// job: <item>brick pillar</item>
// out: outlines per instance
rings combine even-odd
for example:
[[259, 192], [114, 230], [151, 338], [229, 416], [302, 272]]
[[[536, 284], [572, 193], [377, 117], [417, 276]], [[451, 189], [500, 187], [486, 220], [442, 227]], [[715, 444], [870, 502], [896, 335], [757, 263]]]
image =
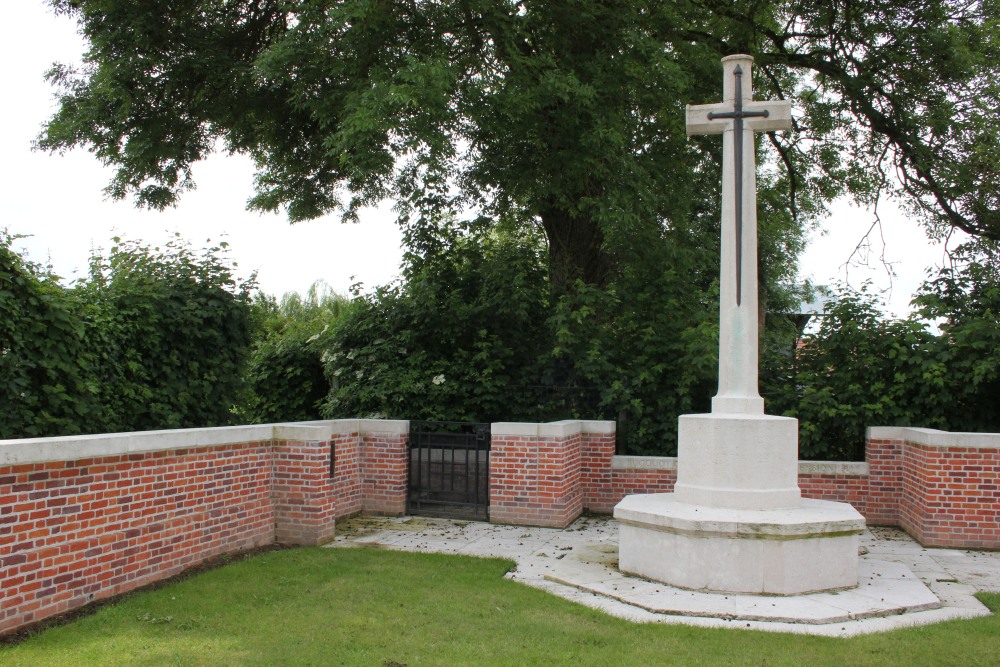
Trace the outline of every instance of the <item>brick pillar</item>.
[[866, 460], [869, 468], [868, 487], [868, 497], [865, 504], [865, 517], [868, 525], [897, 526], [900, 520], [900, 505], [903, 495], [904, 483], [903, 478], [902, 429], [895, 427], [872, 427], [867, 430], [866, 439]]
[[616, 424], [611, 420], [601, 422], [585, 422], [582, 435], [581, 470], [584, 497], [583, 502], [585, 509], [593, 513], [610, 514], [619, 499], [614, 496], [613, 484], [612, 460], [616, 451]]
[[899, 525], [924, 546], [941, 547], [998, 549], [1000, 544], [1000, 489], [996, 483], [1000, 472], [1000, 434], [951, 433], [928, 429], [906, 428], [903, 432], [903, 465], [904, 493], [899, 512]]
[[564, 421], [545, 424], [493, 423], [490, 462], [490, 517], [492, 522], [509, 524], [554, 527], [565, 527], [578, 517], [583, 510], [584, 490], [582, 471], [582, 456], [585, 422]]
[[333, 494], [335, 515], [337, 519], [350, 517], [360, 513], [362, 509], [363, 492], [362, 471], [361, 439], [357, 420], [333, 422], [331, 438], [334, 454]]
[[408, 472], [408, 453], [409, 421], [361, 420], [361, 458], [363, 485], [362, 490], [362, 510], [366, 513], [390, 516], [402, 516], [406, 511]]
[[328, 429], [312, 426], [277, 426], [272, 451], [272, 485], [271, 496], [275, 518], [275, 540], [282, 543], [310, 545], [322, 544], [333, 539], [335, 526], [335, 497], [330, 472], [331, 443]]

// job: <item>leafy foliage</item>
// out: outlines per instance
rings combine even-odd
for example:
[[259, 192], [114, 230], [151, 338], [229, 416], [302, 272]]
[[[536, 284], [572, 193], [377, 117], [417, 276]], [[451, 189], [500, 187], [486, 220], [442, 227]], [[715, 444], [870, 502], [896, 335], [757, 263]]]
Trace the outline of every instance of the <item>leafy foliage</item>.
[[232, 409], [242, 393], [244, 366], [252, 334], [248, 292], [253, 281], [241, 282], [234, 277], [222, 244], [198, 255], [185, 244], [175, 240], [158, 249], [118, 239], [107, 256], [93, 256], [89, 279], [72, 288], [63, 288], [51, 274], [21, 260], [10, 248], [10, 236], [0, 238], [0, 353], [0, 385], [5, 407], [0, 419], [0, 437], [9, 438], [220, 425], [233, 422]]
[[[959, 248], [954, 254], [955, 264], [941, 270], [922, 285], [913, 303], [919, 307], [914, 315], [904, 320], [885, 318], [872, 294], [842, 291], [816, 333], [805, 338], [794, 359], [773, 371], [765, 388], [772, 410], [800, 419], [800, 454], [809, 458], [863, 460], [865, 428], [877, 425], [907, 425], [961, 431], [1000, 431], [1000, 413], [996, 399], [1000, 384], [1000, 282], [997, 270], [997, 244], [980, 241]], [[941, 329], [939, 334], [931, 330], [934, 323]]]
[[770, 411], [799, 418], [799, 455], [806, 459], [864, 460], [864, 429], [877, 425], [943, 426], [944, 422], [926, 423], [940, 412], [933, 399], [941, 388], [928, 381], [943, 374], [943, 369], [927, 350], [933, 339], [923, 324], [914, 320], [888, 320], [873, 297], [866, 292], [856, 293], [843, 291], [836, 295], [836, 303], [821, 321], [818, 333], [805, 337], [789, 368], [765, 386]]
[[95, 429], [100, 422], [98, 388], [91, 375], [96, 360], [87, 340], [86, 328], [78, 314], [75, 303], [58, 283], [58, 278], [45, 269], [21, 259], [10, 247], [15, 237], [0, 229], [0, 406], [0, 438], [33, 437], [55, 434], [74, 434]]
[[937, 399], [937, 411], [945, 407], [950, 429], [1000, 433], [1000, 325], [1000, 244], [980, 239], [962, 246], [952, 253], [953, 263], [926, 281], [914, 300], [918, 316], [927, 321], [936, 322], [940, 330], [938, 355], [948, 371]]
[[537, 235], [515, 225], [497, 230], [474, 224], [456, 226], [449, 221], [427, 220], [407, 230], [408, 255], [403, 281], [358, 298], [359, 307], [337, 321], [327, 357], [327, 370], [333, 388], [323, 411], [327, 417], [380, 416], [394, 418], [461, 420], [505, 420], [537, 416], [537, 392], [528, 387], [536, 384], [538, 363], [548, 341], [545, 326], [549, 290], [539, 255], [542, 247]]
[[258, 332], [247, 368], [248, 395], [240, 408], [240, 414], [247, 421], [261, 423], [287, 421], [306, 421], [320, 418], [320, 405], [326, 398], [329, 388], [324, 372], [323, 353], [331, 344], [332, 328], [338, 319], [345, 316], [355, 306], [346, 298], [334, 293], [322, 282], [313, 283], [305, 298], [294, 292], [284, 295], [280, 302], [263, 294], [258, 294], [253, 305], [258, 324]]
[[124, 431], [231, 424], [233, 408], [243, 388], [243, 372], [251, 339], [249, 296], [254, 281], [242, 283], [234, 277], [232, 265], [224, 259], [225, 243], [206, 249], [199, 255], [178, 237], [161, 247], [150, 248], [133, 241], [117, 238], [107, 257], [95, 256], [91, 261], [89, 281], [75, 288], [74, 295], [81, 303], [97, 356], [95, 371], [107, 431]]

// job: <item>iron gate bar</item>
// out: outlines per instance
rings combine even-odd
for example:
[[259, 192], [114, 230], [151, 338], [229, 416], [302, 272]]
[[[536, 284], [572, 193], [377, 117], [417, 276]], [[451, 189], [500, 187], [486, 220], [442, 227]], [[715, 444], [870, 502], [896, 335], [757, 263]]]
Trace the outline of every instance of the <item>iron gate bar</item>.
[[459, 518], [488, 520], [489, 495], [488, 490], [490, 438], [490, 423], [414, 421], [410, 423], [409, 464], [407, 506], [407, 513]]

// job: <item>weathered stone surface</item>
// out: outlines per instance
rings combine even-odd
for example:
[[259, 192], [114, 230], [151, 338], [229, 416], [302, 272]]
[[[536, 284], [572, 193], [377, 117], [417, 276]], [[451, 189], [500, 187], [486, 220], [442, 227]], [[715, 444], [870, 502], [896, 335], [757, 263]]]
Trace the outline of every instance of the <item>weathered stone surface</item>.
[[797, 419], [764, 415], [713, 414], [684, 415], [679, 418], [679, 448], [678, 477], [675, 491], [679, 502], [738, 509], [765, 509], [795, 507], [799, 501], [797, 445]]
[[712, 508], [680, 502], [673, 493], [628, 496], [615, 508], [615, 517], [621, 525], [619, 567], [621, 571], [684, 588], [709, 591], [790, 595], [855, 587], [858, 582], [858, 537], [865, 528], [864, 518], [848, 504], [803, 499], [796, 508], [761, 510]]

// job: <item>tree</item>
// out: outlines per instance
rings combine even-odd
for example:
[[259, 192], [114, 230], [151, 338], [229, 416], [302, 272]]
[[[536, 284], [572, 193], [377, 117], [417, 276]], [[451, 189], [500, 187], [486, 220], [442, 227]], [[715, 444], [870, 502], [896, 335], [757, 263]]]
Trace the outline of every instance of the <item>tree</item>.
[[61, 90], [61, 105], [37, 143], [49, 151], [84, 145], [117, 170], [107, 192], [157, 209], [172, 204], [191, 183], [191, 166], [216, 148], [252, 156], [258, 165], [257, 190], [249, 206], [266, 211], [285, 207], [293, 222], [338, 210], [349, 220], [364, 206], [394, 197], [404, 220], [475, 208], [496, 220], [514, 217], [538, 223], [547, 238], [550, 276], [557, 290], [578, 280], [603, 288], [621, 270], [632, 248], [620, 242], [642, 228], [713, 230], [718, 197], [719, 147], [710, 139], [685, 139], [683, 104], [713, 101], [719, 97], [719, 56], [742, 51], [755, 55], [759, 65], [756, 86], [762, 96], [792, 98], [801, 113], [790, 136], [768, 136], [760, 184], [762, 237], [774, 240], [774, 256], [794, 251], [800, 228], [830, 199], [847, 191], [867, 203], [892, 186], [887, 174], [900, 173], [904, 190], [937, 228], [954, 226], [989, 237], [1000, 238], [998, 84], [990, 69], [997, 60], [997, 0], [862, 0], [845, 4], [798, 0], [734, 3], [724, 0], [649, 2], [642, 0], [326, 0], [305, 2], [289, 0], [50, 0], [56, 10], [75, 16], [90, 44], [82, 69], [57, 65], [48, 76]]

